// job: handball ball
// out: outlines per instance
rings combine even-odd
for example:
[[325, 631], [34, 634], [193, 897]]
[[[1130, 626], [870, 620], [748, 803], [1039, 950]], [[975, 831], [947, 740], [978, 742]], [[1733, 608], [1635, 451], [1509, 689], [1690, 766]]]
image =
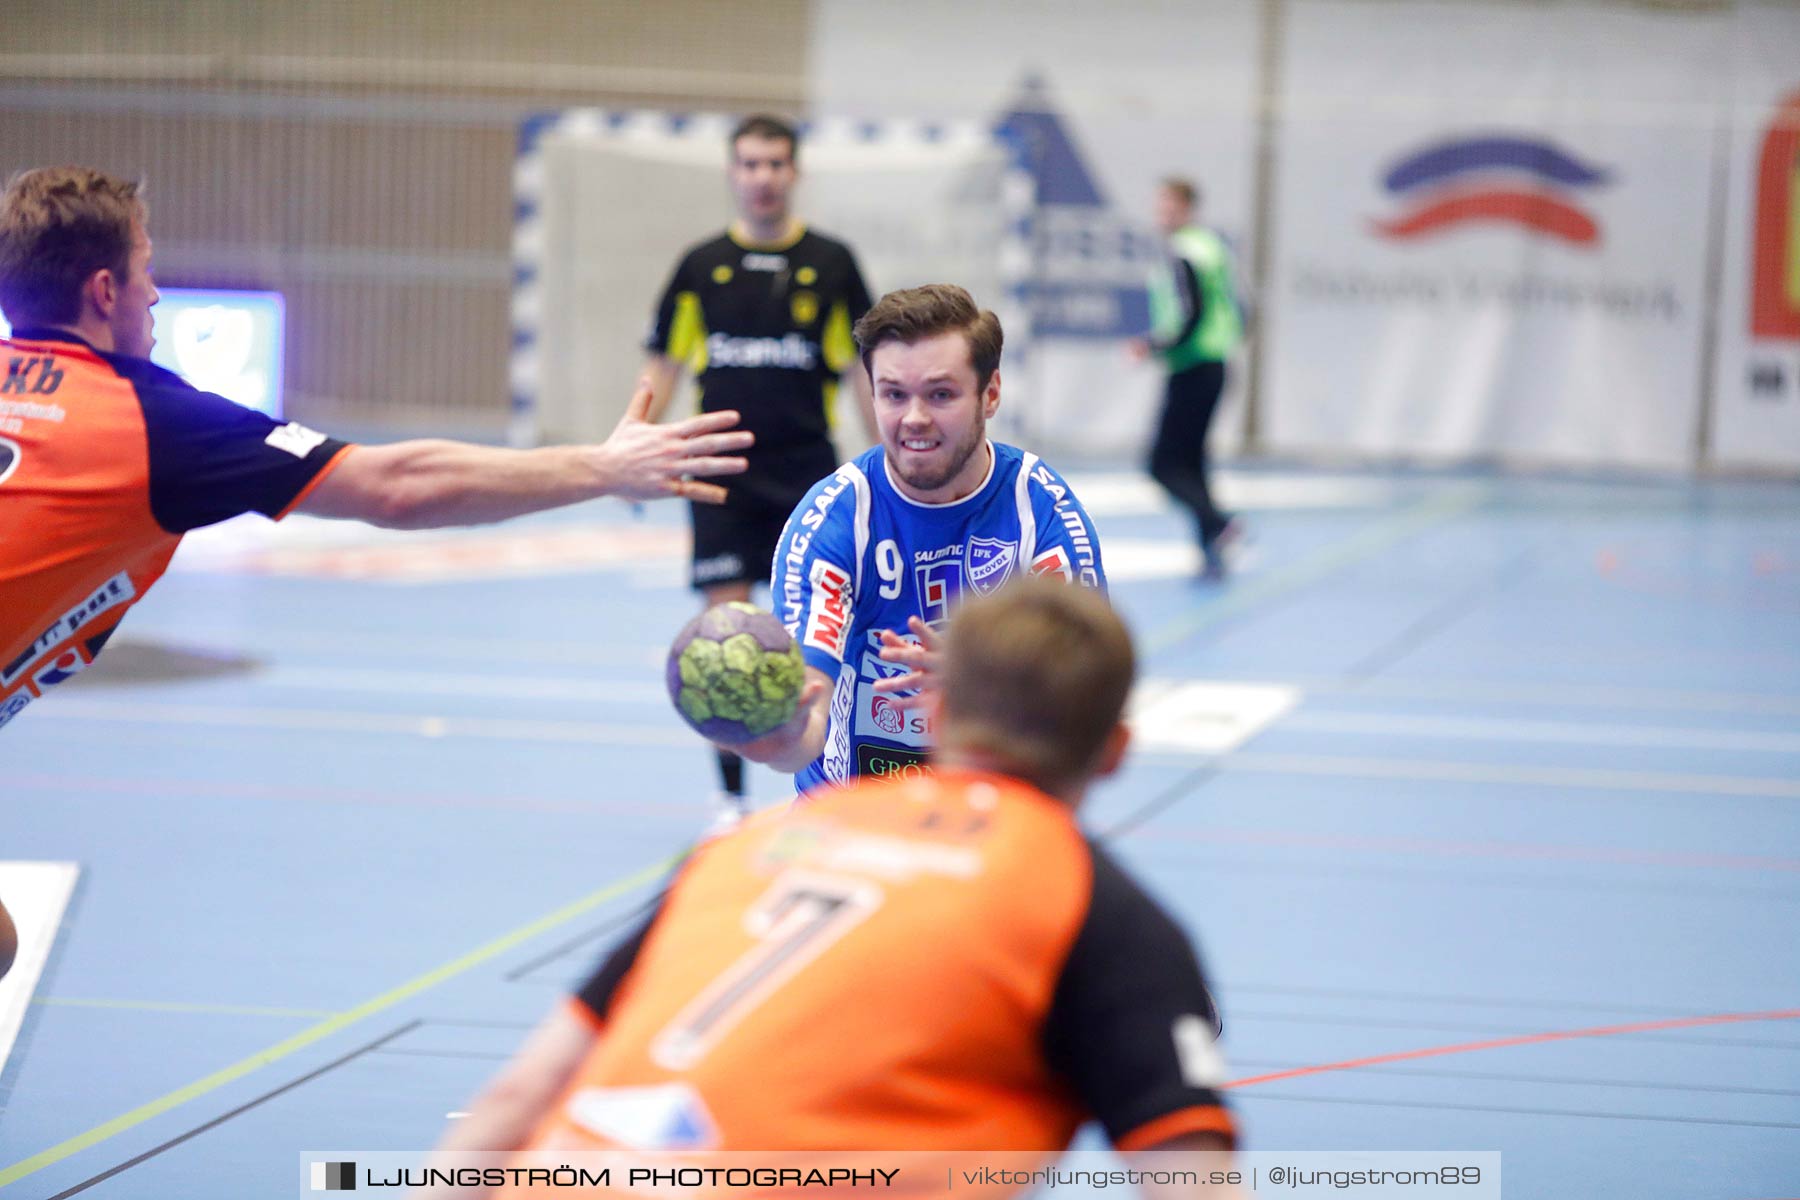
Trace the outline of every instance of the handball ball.
[[677, 710], [694, 729], [713, 742], [739, 744], [759, 738], [782, 726], [793, 717], [804, 680], [803, 660], [797, 644], [774, 615], [752, 604], [734, 601], [713, 606], [682, 629], [671, 646], [666, 668], [666, 685]]

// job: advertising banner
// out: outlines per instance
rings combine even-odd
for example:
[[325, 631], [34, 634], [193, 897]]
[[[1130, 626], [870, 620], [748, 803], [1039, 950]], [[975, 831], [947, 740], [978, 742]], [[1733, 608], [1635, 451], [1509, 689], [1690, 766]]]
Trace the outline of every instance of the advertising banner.
[[1572, 11], [1441, 4], [1372, 5], [1324, 0], [1293, 5], [1286, 41], [1273, 269], [1266, 301], [1266, 442], [1275, 451], [1450, 460], [1493, 457], [1512, 461], [1680, 468], [1692, 465], [1698, 423], [1709, 177], [1716, 134], [1708, 96], [1723, 25], [1621, 12]]

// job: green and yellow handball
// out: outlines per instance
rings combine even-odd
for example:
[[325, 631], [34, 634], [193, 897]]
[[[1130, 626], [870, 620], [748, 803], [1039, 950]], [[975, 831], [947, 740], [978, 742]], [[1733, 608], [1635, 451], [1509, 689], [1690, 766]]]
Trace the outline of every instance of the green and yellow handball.
[[683, 628], [670, 648], [665, 675], [668, 690], [679, 714], [709, 741], [738, 744], [760, 738], [792, 719], [804, 681], [804, 663], [797, 644], [774, 615], [752, 604], [733, 601], [714, 606]]

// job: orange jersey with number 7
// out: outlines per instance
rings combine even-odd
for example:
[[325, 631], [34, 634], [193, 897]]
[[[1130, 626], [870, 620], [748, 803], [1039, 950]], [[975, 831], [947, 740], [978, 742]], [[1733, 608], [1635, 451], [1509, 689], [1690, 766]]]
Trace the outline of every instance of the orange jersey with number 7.
[[1233, 1132], [1216, 1090], [1224, 1071], [1212, 1039], [1215, 1018], [1193, 949], [1178, 928], [1108, 856], [1084, 837], [1070, 808], [1018, 781], [995, 775], [948, 771], [934, 777], [868, 782], [821, 792], [804, 808], [764, 815], [700, 849], [685, 865], [650, 919], [607, 960], [570, 1003], [600, 1030], [595, 1046], [527, 1144], [527, 1150], [1060, 1150], [1087, 1118], [1100, 1119], [1115, 1145], [1132, 1150], [1193, 1131]]

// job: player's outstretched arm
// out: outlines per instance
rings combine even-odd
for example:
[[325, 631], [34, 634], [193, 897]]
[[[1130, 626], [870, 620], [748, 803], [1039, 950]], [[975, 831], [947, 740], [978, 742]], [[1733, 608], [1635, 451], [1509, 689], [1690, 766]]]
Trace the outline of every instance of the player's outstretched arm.
[[[437, 1152], [510, 1151], [520, 1149], [597, 1041], [597, 1030], [574, 1014], [565, 1003], [543, 1021], [512, 1060], [470, 1103], [467, 1116], [452, 1125], [437, 1145]], [[485, 1189], [420, 1190], [409, 1193], [411, 1200], [441, 1200], [453, 1196], [460, 1200], [474, 1200], [487, 1194]]]
[[781, 772], [799, 772], [816, 759], [824, 750], [830, 706], [823, 702], [832, 687], [831, 679], [816, 668], [807, 667], [795, 714], [785, 726], [752, 742], [722, 747]]
[[652, 395], [650, 383], [641, 380], [628, 410], [608, 439], [599, 445], [513, 450], [439, 440], [415, 440], [380, 446], [354, 446], [298, 506], [298, 510], [317, 516], [354, 519], [385, 527], [410, 529], [483, 524], [603, 496], [640, 500], [675, 497], [714, 503], [724, 499], [724, 487], [695, 479], [743, 472], [747, 461], [734, 453], [746, 449], [754, 439], [749, 432], [730, 430], [739, 421], [737, 412], [710, 413], [667, 426], [646, 421]]

